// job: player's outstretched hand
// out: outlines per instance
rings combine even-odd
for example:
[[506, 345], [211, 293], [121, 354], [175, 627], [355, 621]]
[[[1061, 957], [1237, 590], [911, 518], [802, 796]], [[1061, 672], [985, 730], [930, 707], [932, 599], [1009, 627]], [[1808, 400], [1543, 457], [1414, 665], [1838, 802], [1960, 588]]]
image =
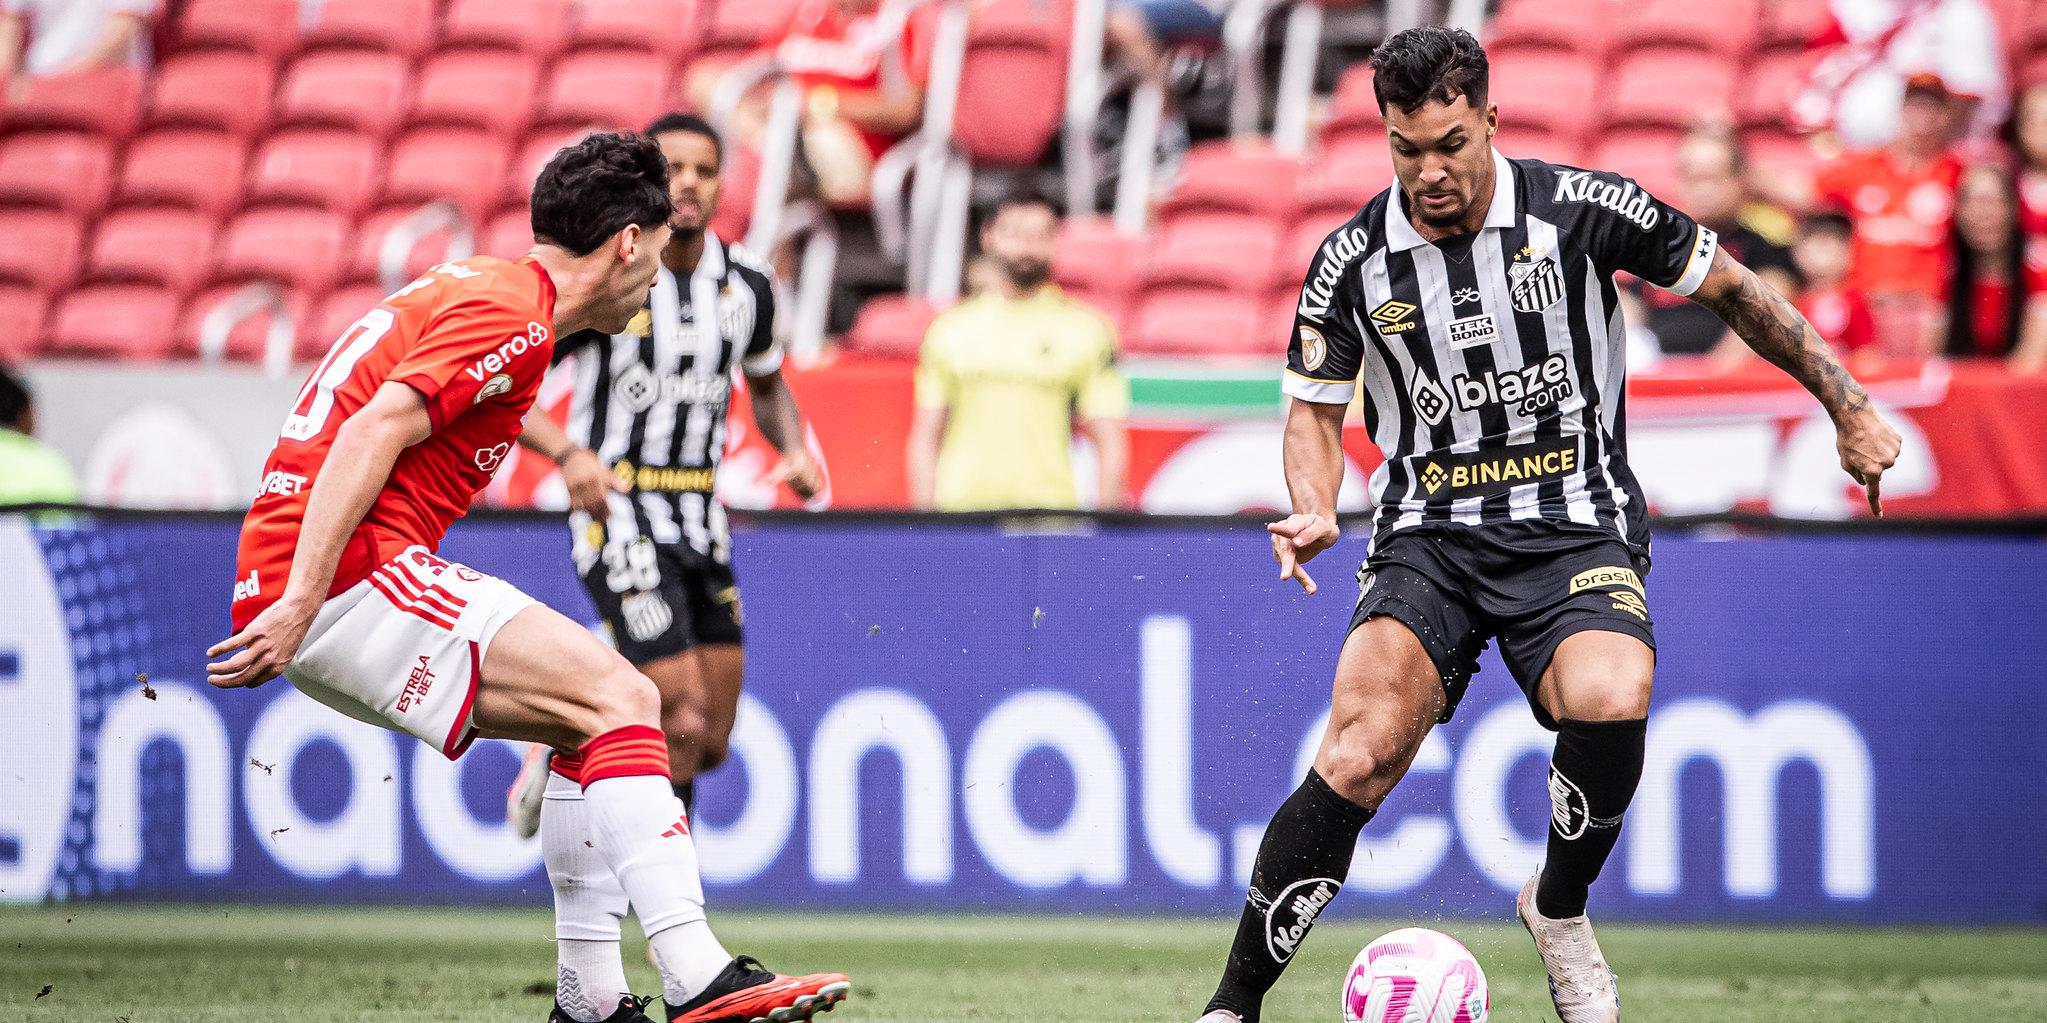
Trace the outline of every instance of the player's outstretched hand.
[[1318, 514], [1295, 513], [1283, 520], [1267, 524], [1275, 557], [1279, 564], [1281, 580], [1296, 579], [1308, 595], [1317, 593], [1317, 586], [1305, 568], [1305, 564], [1335, 543], [1341, 533], [1334, 519]]
[[562, 477], [568, 490], [571, 507], [584, 513], [601, 522], [609, 518], [608, 494], [612, 492], [627, 493], [631, 487], [615, 473], [608, 471], [595, 453], [587, 448], [579, 448], [564, 458], [561, 468]]
[[796, 448], [782, 454], [776, 465], [766, 478], [766, 482], [772, 486], [786, 484], [799, 498], [808, 499], [817, 495], [822, 487], [822, 473], [818, 464], [808, 451], [801, 448]]
[[230, 651], [238, 651], [230, 657], [207, 664], [208, 682], [219, 688], [255, 688], [277, 677], [296, 655], [319, 608], [318, 602], [305, 605], [284, 597], [259, 614], [244, 630], [208, 648], [207, 657], [217, 657]]
[[1866, 489], [1868, 504], [1873, 515], [1881, 517], [1880, 479], [1883, 473], [1894, 465], [1901, 451], [1901, 437], [1872, 406], [1864, 408], [1837, 421], [1837, 447], [1842, 467], [1847, 474]]

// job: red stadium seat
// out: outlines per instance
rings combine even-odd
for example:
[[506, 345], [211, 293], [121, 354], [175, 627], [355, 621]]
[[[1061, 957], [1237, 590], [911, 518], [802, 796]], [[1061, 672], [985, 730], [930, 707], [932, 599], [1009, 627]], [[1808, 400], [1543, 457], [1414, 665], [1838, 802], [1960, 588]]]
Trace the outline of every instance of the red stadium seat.
[[216, 249], [214, 280], [224, 282], [264, 279], [282, 282], [312, 291], [325, 290], [338, 276], [349, 238], [348, 218], [334, 212], [296, 208], [260, 208], [243, 213], [224, 228]]
[[1738, 123], [1744, 127], [1765, 127], [1789, 129], [1792, 125], [1789, 110], [1791, 102], [1807, 81], [1815, 57], [1799, 51], [1781, 51], [1763, 55], [1742, 69], [1735, 111]]
[[86, 242], [84, 224], [78, 216], [45, 209], [0, 209], [0, 237], [6, 240], [0, 247], [0, 280], [49, 292], [61, 291], [76, 278]]
[[1587, 135], [1597, 117], [1601, 68], [1570, 54], [1521, 52], [1513, 55], [1513, 60], [1495, 63], [1491, 70], [1491, 97], [1498, 107], [1503, 133], [1524, 129], [1577, 140]]
[[550, 56], [561, 48], [567, 30], [570, 8], [569, 0], [452, 0], [445, 12], [440, 46], [444, 49], [471, 48], [510, 50], [541, 58]]
[[345, 128], [375, 136], [387, 135], [403, 117], [409, 97], [409, 61], [399, 54], [368, 51], [330, 50], [310, 52], [293, 63], [283, 76], [278, 91], [274, 119], [278, 126], [321, 126]]
[[434, 55], [422, 68], [415, 83], [411, 125], [439, 125], [481, 128], [508, 135], [525, 126], [539, 88], [539, 69], [532, 59], [520, 54], [489, 51], [458, 51]]
[[480, 219], [498, 198], [492, 185], [503, 180], [507, 173], [507, 152], [503, 139], [480, 130], [428, 128], [410, 132], [394, 144], [389, 155], [383, 198], [386, 203], [412, 203], [437, 199], [453, 202], [472, 219]]
[[489, 220], [477, 237], [477, 253], [515, 259], [524, 255], [533, 245], [530, 209], [522, 204], [502, 209]]
[[1603, 134], [1617, 128], [1688, 128], [1701, 118], [1716, 118], [1732, 111], [1736, 76], [1734, 65], [1708, 55], [1666, 50], [1632, 54], [1618, 65], [1600, 90], [1605, 100]]
[[355, 48], [381, 50], [415, 57], [433, 44], [435, 29], [435, 0], [378, 0], [374, 3], [345, 0], [327, 0], [315, 7], [312, 21], [303, 28], [301, 42], [306, 49], [329, 48]]
[[1132, 354], [1173, 355], [1231, 355], [1257, 352], [1263, 348], [1256, 337], [1266, 325], [1260, 302], [1244, 295], [1218, 291], [1177, 289], [1149, 294], [1133, 316], [1131, 330], [1124, 340], [1123, 351]]
[[117, 203], [154, 204], [188, 207], [219, 215], [239, 199], [248, 157], [246, 144], [232, 135], [207, 131], [167, 129], [144, 134], [130, 145], [122, 161], [120, 180], [114, 193]]
[[164, 63], [156, 73], [146, 119], [153, 125], [193, 126], [222, 130], [248, 136], [268, 124], [276, 75], [270, 58], [252, 53], [222, 51], [181, 54]]
[[1675, 154], [1682, 135], [1674, 130], [1643, 130], [1605, 133], [1588, 151], [1587, 162], [1591, 168], [1618, 173], [1636, 180], [1640, 186], [1657, 197], [1671, 202], [1678, 193]]
[[1598, 62], [1609, 44], [1612, 29], [1621, 5], [1613, 0], [1507, 0], [1485, 28], [1486, 48], [1489, 55], [1520, 49], [1551, 49], [1573, 53], [1583, 60]]
[[1758, 22], [1755, 46], [1762, 50], [1802, 50], [1832, 22], [1829, 0], [1771, 0], [1763, 6]]
[[302, 203], [352, 215], [374, 194], [381, 180], [382, 155], [375, 141], [365, 136], [333, 130], [304, 130], [277, 134], [264, 143], [254, 156], [249, 177], [248, 199], [255, 202]]
[[1282, 245], [1274, 288], [1276, 294], [1284, 294], [1290, 299], [1298, 297], [1298, 290], [1311, 268], [1314, 257], [1329, 234], [1345, 221], [1341, 219], [1313, 219], [1302, 221], [1290, 231]]
[[[351, 251], [343, 267], [342, 280], [354, 283], [371, 282], [391, 290], [416, 277], [432, 266], [453, 259], [466, 258], [476, 252], [476, 233], [472, 224], [451, 225], [418, 205], [387, 206], [357, 224]], [[402, 258], [389, 280], [384, 275], [385, 247], [405, 237], [401, 231], [417, 236], [401, 253]], [[525, 253], [523, 246], [516, 255]]]
[[389, 294], [388, 290], [374, 284], [356, 284], [339, 287], [327, 293], [307, 309], [298, 332], [297, 351], [301, 358], [316, 358], [323, 354], [361, 317], [380, 304]]
[[694, 0], [583, 0], [576, 6], [570, 32], [573, 45], [580, 48], [635, 48], [651, 50], [669, 60], [678, 60], [691, 51], [704, 29], [700, 22], [700, 5]]
[[1148, 292], [1166, 288], [1194, 287], [1264, 295], [1276, 270], [1282, 239], [1282, 225], [1272, 220], [1240, 214], [1190, 214], [1167, 223], [1154, 234], [1145, 271], [1144, 288]]
[[[533, 183], [539, 173], [558, 151], [582, 139], [588, 133], [579, 127], [573, 130], [536, 133], [523, 143], [508, 166], [501, 198], [504, 203], [525, 208], [529, 200]], [[727, 153], [728, 177], [735, 152], [729, 147]], [[729, 190], [721, 200], [721, 209], [733, 200]]]
[[72, 213], [84, 214], [96, 211], [103, 203], [109, 187], [114, 153], [112, 144], [103, 138], [79, 133], [46, 132], [15, 135], [0, 141], [0, 205], [27, 205], [55, 207]]
[[955, 143], [979, 166], [1020, 167], [1034, 165], [1049, 147], [1060, 126], [1073, 15], [1070, 3], [1041, 0], [992, 0], [972, 5], [958, 101], [952, 127]]
[[626, 49], [571, 53], [558, 62], [544, 90], [536, 122], [555, 125], [597, 125], [609, 129], [639, 129], [672, 104], [671, 65], [657, 54]]
[[1184, 214], [1205, 211], [1221, 211], [1251, 214], [1273, 220], [1290, 221], [1299, 213], [1298, 183], [1303, 162], [1266, 146], [1221, 141], [1199, 145], [1186, 155], [1181, 179], [1164, 201], [1160, 213], [1167, 221]]
[[1061, 287], [1092, 294], [1106, 294], [1125, 301], [1135, 293], [1142, 281], [1146, 239], [1120, 232], [1111, 220], [1105, 217], [1072, 218], [1062, 225], [1052, 263], [1052, 277]]
[[1730, 57], [1746, 53], [1755, 41], [1759, 13], [1757, 0], [1717, 0], [1708, 4], [1693, 0], [1632, 0], [1623, 5], [1615, 29], [1613, 45], [1618, 53], [1644, 49], [1685, 49], [1707, 51]]
[[159, 360], [171, 354], [180, 296], [171, 289], [153, 285], [115, 284], [76, 288], [63, 297], [52, 311], [46, 333], [45, 355], [138, 360]]
[[844, 342], [849, 349], [865, 354], [910, 359], [916, 359], [928, 328], [940, 311], [924, 299], [905, 295], [884, 295], [869, 300], [862, 305]]
[[1317, 157], [1310, 158], [1299, 186], [1304, 220], [1327, 224], [1326, 230], [1355, 214], [1370, 198], [1388, 187], [1395, 178], [1388, 142], [1383, 135], [1376, 137], [1355, 137], [1332, 144]]
[[24, 361], [38, 353], [42, 346], [50, 303], [48, 294], [25, 286], [0, 284], [0, 365]]
[[122, 209], [102, 218], [95, 231], [86, 267], [86, 277], [99, 282], [119, 281], [161, 284], [183, 292], [206, 275], [217, 226], [212, 216], [187, 210], [147, 208]]
[[1742, 140], [1747, 153], [1747, 161], [1755, 173], [1773, 182], [1790, 181], [1811, 182], [1822, 161], [1808, 138], [1793, 132], [1767, 129], [1751, 129], [1743, 133]]
[[241, 50], [274, 58], [291, 49], [297, 43], [300, 0], [188, 0], [177, 19], [174, 35], [179, 51], [210, 50]]
[[1329, 119], [1324, 128], [1324, 137], [1329, 139], [1356, 134], [1383, 135], [1384, 126], [1374, 90], [1372, 69], [1369, 64], [1361, 62], [1345, 70], [1337, 80], [1329, 109]]
[[[225, 328], [221, 352], [229, 360], [260, 363], [266, 356], [273, 327], [290, 329], [293, 357], [303, 361], [318, 359], [332, 344], [334, 338], [316, 339], [303, 335], [301, 327], [310, 317], [312, 303], [304, 292], [276, 289], [266, 285], [235, 284], [207, 289], [188, 302], [175, 329], [172, 354], [184, 357], [204, 356], [209, 331]], [[279, 297], [284, 301], [281, 313], [273, 302]]]
[[1138, 302], [1135, 293], [1115, 293], [1093, 290], [1082, 287], [1069, 290], [1062, 289], [1066, 297], [1097, 312], [1111, 323], [1118, 339], [1117, 348], [1121, 348], [1120, 340], [1128, 331], [1132, 311]]
[[8, 102], [3, 119], [9, 131], [41, 129], [56, 130], [79, 130], [119, 138], [132, 134], [140, 119], [142, 78], [134, 69], [120, 67], [22, 79], [23, 90], [19, 98]]
[[750, 49], [770, 41], [779, 35], [793, 15], [800, 0], [707, 0], [710, 6], [709, 24], [703, 49]]

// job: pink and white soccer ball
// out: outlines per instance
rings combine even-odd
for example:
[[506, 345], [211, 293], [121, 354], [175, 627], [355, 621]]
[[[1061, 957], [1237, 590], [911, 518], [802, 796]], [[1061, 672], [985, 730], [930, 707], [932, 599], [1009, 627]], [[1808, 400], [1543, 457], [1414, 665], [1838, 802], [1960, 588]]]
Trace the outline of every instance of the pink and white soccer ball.
[[1383, 935], [1366, 946], [1353, 961], [1341, 995], [1344, 1023], [1486, 1023], [1490, 1001], [1486, 979], [1475, 957], [1460, 942], [1443, 933], [1425, 928], [1403, 928]]

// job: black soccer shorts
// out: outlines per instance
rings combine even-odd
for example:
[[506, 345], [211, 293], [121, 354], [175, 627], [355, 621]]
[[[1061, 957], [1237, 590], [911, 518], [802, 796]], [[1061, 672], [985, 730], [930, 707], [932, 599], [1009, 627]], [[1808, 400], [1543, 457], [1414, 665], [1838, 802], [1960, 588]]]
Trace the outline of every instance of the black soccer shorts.
[[618, 545], [617, 554], [608, 549], [583, 576], [584, 586], [607, 626], [620, 653], [637, 666], [705, 644], [741, 644], [743, 616], [732, 566], [722, 563], [683, 544], [659, 544], [645, 537]]
[[1353, 630], [1373, 617], [1391, 617], [1405, 624], [1417, 637], [1439, 671], [1447, 700], [1439, 721], [1449, 722], [1489, 641], [1498, 638], [1503, 661], [1523, 691], [1539, 723], [1553, 731], [1557, 724], [1537, 700], [1537, 685], [1562, 641], [1581, 631], [1611, 631], [1633, 636], [1655, 650], [1653, 627], [1642, 582], [1649, 570], [1649, 559], [1608, 530], [1573, 523], [1518, 521], [1476, 526], [1434, 523], [1404, 528], [1381, 539], [1360, 573], [1361, 595], [1349, 627]]

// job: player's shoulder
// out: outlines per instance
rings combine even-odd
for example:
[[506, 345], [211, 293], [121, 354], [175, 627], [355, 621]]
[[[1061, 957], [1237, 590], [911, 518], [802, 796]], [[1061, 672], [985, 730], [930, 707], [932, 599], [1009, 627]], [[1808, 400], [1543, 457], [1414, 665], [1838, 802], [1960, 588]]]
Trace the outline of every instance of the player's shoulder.
[[750, 283], [757, 279], [763, 283], [770, 281], [772, 277], [771, 264], [760, 254], [755, 252], [741, 242], [734, 241], [724, 243], [727, 262], [734, 271], [748, 278]]
[[1355, 279], [1351, 270], [1371, 255], [1386, 248], [1385, 224], [1387, 204], [1392, 200], [1390, 187], [1368, 201], [1353, 217], [1331, 230], [1317, 249], [1303, 284], [1299, 308], [1300, 314], [1314, 320], [1326, 315], [1342, 282]]
[[1653, 229], [1663, 215], [1660, 201], [1632, 179], [1613, 171], [1528, 159], [1509, 159], [1516, 172], [1516, 197], [1524, 211], [1567, 230], [1574, 225], [1618, 217], [1646, 230]]

